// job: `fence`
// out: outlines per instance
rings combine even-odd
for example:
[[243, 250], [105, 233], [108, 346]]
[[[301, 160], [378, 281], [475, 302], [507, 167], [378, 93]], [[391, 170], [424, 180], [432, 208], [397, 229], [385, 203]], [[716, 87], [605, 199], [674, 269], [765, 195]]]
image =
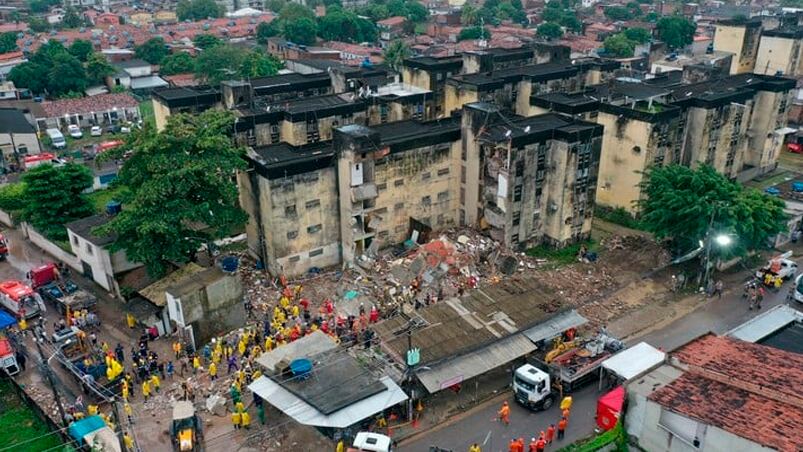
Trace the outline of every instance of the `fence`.
[[80, 259], [76, 256], [60, 247], [55, 243], [51, 241], [41, 234], [28, 224], [24, 222], [20, 224], [20, 228], [24, 235], [33, 243], [57, 259], [63, 262], [78, 272], [82, 272], [83, 270]]
[[13, 227], [14, 226], [14, 222], [12, 216], [8, 213], [2, 210], [0, 210], [0, 223], [1, 223], [9, 227]]

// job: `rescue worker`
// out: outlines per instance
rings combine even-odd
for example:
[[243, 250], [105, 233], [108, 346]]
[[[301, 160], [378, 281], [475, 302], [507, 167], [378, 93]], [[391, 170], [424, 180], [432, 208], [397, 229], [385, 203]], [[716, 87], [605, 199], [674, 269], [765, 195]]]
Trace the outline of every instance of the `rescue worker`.
[[155, 373], [151, 376], [150, 381], [152, 386], [155, 391], [158, 392], [160, 391], [160, 380], [158, 376]]
[[570, 414], [570, 409], [566, 408], [564, 409], [562, 409], [562, 417], [568, 419]]
[[194, 355], [193, 358], [192, 362], [193, 368], [193, 374], [197, 374], [197, 372], [200, 368], [200, 359], [198, 355]]
[[121, 394], [124, 401], [127, 401], [129, 396], [129, 385], [127, 380], [123, 378], [121, 388]]
[[567, 426], [567, 418], [564, 417], [558, 422], [557, 439], [560, 440], [564, 438], [565, 430]]
[[470, 447], [468, 451], [469, 452], [482, 452], [480, 446], [479, 447], [478, 443], [473, 443]]
[[231, 418], [232, 423], [235, 429], [240, 429], [241, 425], [241, 413], [240, 413], [236, 411], [232, 413]]
[[97, 415], [98, 413], [98, 407], [97, 405], [89, 404], [87, 408], [87, 412], [89, 416]]
[[133, 418], [132, 420], [133, 412], [132, 408], [129, 403], [125, 402], [124, 405], [124, 411], [127, 417], [129, 423], [133, 424]]
[[510, 414], [510, 409], [507, 401], [504, 401], [502, 406], [498, 413], [498, 419], [506, 425], [504, 426], [508, 426], [510, 422], [509, 418]]
[[337, 444], [336, 447], [336, 451], [334, 452], [344, 452], [345, 448], [344, 440], [340, 439]]
[[216, 380], [217, 376], [217, 367], [216, 365], [213, 361], [209, 366], [208, 371], [210, 378], [212, 381]]
[[136, 325], [136, 321], [135, 317], [132, 314], [128, 313], [126, 315], [127, 326], [128, 324], [129, 329], [134, 329]]
[[536, 452], [537, 448], [537, 445], [536, 438], [532, 437], [530, 443], [529, 442], [528, 452]]
[[129, 433], [125, 432], [123, 436], [123, 441], [127, 451], [131, 451], [132, 452], [135, 450], [134, 447], [134, 443], [133, 439]]
[[151, 393], [151, 389], [150, 384], [148, 380], [144, 380], [142, 384], [142, 391], [145, 401], [147, 401]]
[[511, 439], [509, 445], [509, 452], [518, 452], [518, 443], [516, 439], [514, 438], [515, 439]]
[[536, 447], [536, 452], [544, 452], [546, 446], [546, 442], [543, 435], [536, 441], [535, 445]]
[[180, 356], [181, 350], [181, 343], [177, 341], [175, 342], [174, 342], [172, 347], [176, 358], [177, 360]]
[[243, 402], [241, 401], [239, 401], [235, 403], [235, 411], [239, 411], [241, 412], [245, 411], [245, 407]]
[[242, 427], [247, 429], [250, 428], [250, 414], [246, 411], [242, 411], [241, 414], [241, 423]]
[[551, 444], [554, 438], [555, 430], [555, 425], [553, 424], [549, 424], [551, 425], [547, 428], [546, 433], [545, 439], [547, 444]]

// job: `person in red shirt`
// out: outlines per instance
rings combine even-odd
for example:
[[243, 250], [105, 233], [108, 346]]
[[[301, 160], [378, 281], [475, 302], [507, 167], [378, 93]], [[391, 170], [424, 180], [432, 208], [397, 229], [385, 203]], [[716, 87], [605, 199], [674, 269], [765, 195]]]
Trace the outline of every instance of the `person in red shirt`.
[[509, 418], [510, 414], [510, 409], [507, 401], [505, 401], [502, 406], [498, 413], [498, 419], [506, 425], [504, 426], [508, 426], [510, 422]]
[[558, 426], [558, 432], [557, 439], [560, 440], [564, 438], [565, 431], [567, 424], [567, 419], [564, 417], [559, 421]]
[[554, 438], [555, 430], [555, 426], [556, 425], [552, 424], [547, 428], [545, 439], [547, 444], [551, 444]]
[[543, 436], [536, 441], [536, 452], [544, 452], [546, 445], [546, 443]]
[[518, 452], [518, 443], [515, 439], [511, 439], [509, 445], [509, 452]]
[[535, 438], [532, 438], [529, 444], [528, 452], [536, 452], [537, 447], [537, 443]]

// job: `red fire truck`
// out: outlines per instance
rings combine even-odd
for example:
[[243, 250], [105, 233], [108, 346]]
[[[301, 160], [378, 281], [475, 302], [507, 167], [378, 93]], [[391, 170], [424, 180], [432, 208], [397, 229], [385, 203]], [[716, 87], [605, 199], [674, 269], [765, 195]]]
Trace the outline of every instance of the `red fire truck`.
[[7, 257], [9, 252], [8, 248], [8, 244], [6, 239], [3, 234], [0, 233], [0, 260], [5, 260]]
[[16, 280], [11, 280], [0, 283], [0, 304], [13, 314], [18, 318], [24, 318], [28, 319], [37, 315], [44, 311], [44, 304], [40, 295], [23, 282]]

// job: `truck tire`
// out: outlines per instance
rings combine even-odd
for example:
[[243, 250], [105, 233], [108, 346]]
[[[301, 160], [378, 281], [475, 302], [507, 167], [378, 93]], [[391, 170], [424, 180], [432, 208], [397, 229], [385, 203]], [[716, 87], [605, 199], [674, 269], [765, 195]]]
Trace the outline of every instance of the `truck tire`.
[[549, 394], [551, 395], [546, 396], [541, 407], [541, 410], [545, 411], [549, 409], [554, 404], [555, 400], [555, 396], [553, 394]]

